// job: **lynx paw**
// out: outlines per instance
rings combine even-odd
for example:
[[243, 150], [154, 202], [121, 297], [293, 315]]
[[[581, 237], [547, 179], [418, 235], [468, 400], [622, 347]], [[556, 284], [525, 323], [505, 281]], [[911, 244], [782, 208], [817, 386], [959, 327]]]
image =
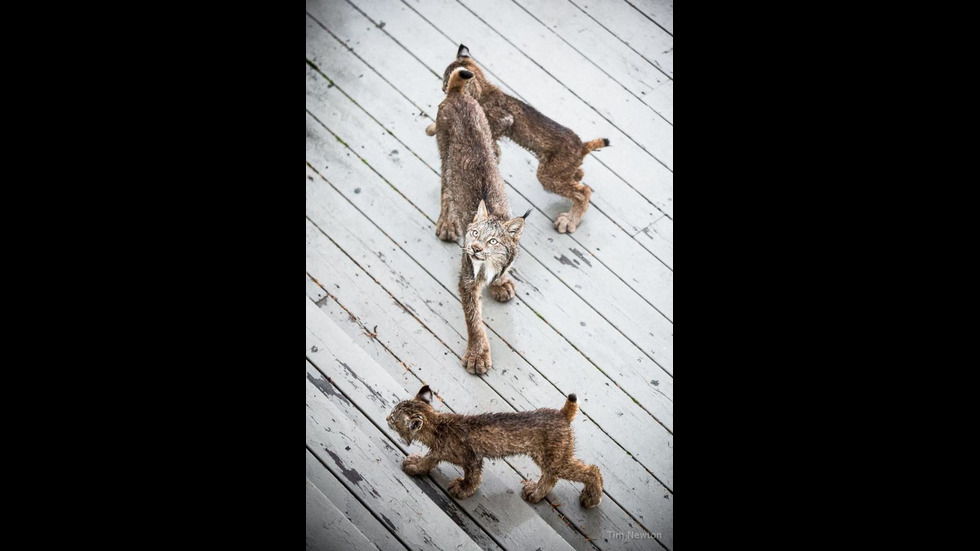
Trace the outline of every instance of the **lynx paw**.
[[407, 474], [412, 475], [424, 474], [420, 466], [423, 456], [415, 454], [406, 457], [403, 461], [403, 469]]
[[426, 135], [430, 136], [434, 136], [436, 133], [436, 123], [434, 122], [429, 125], [428, 125], [425, 130]]
[[471, 487], [465, 483], [463, 478], [455, 478], [447, 487], [448, 493], [453, 497], [459, 499], [465, 499], [473, 495], [476, 491], [477, 487]]
[[452, 222], [446, 221], [446, 217], [442, 217], [437, 221], [436, 230], [436, 234], [439, 239], [446, 241], [458, 241], [460, 231], [457, 222], [453, 221]]
[[522, 497], [527, 501], [532, 503], [536, 503], [540, 501], [544, 496], [537, 497], [534, 495], [537, 488], [537, 482], [530, 480], [525, 480], [521, 483], [523, 483]]
[[491, 357], [489, 347], [485, 342], [484, 346], [478, 349], [468, 349], [462, 359], [462, 364], [468, 372], [479, 375], [486, 373], [491, 366]]
[[580, 502], [583, 507], [592, 508], [598, 505], [602, 499], [602, 491], [595, 488], [589, 487], [588, 486], [580, 493]]
[[577, 225], [580, 220], [576, 220], [568, 213], [560, 213], [553, 223], [554, 228], [560, 233], [572, 233], [577, 229]]
[[512, 299], [516, 295], [514, 282], [510, 279], [507, 279], [502, 282], [498, 282], [490, 285], [490, 292], [492, 297], [499, 302], [506, 302]]

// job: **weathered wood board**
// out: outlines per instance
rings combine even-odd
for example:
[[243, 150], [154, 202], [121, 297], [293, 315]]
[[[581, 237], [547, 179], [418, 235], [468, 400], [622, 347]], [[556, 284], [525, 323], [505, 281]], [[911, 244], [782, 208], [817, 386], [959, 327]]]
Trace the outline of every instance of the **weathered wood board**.
[[306, 549], [313, 551], [359, 551], [376, 548], [314, 485], [308, 478], [306, 484]]
[[323, 464], [307, 448], [306, 455], [306, 478], [352, 523], [369, 539], [371, 543], [381, 551], [400, 551], [406, 548], [390, 531], [385, 525], [357, 500]]

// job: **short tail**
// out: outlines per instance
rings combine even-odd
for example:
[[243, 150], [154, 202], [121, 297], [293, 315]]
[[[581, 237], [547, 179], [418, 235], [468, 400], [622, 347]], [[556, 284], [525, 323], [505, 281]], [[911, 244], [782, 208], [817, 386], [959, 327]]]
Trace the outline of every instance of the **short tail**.
[[561, 410], [561, 413], [570, 424], [571, 422], [578, 411], [577, 398], [574, 393], [568, 395], [567, 401]]
[[447, 94], [456, 89], [460, 89], [465, 85], [467, 80], [471, 79], [475, 74], [463, 68], [453, 72], [449, 79], [447, 86]]
[[609, 140], [605, 138], [601, 138], [588, 141], [583, 143], [583, 148], [586, 154], [594, 150], [609, 146], [610, 144]]

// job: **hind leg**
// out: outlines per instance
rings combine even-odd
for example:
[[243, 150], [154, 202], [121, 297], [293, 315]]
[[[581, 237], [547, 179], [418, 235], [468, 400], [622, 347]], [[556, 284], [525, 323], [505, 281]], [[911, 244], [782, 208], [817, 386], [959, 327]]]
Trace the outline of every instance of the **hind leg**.
[[554, 166], [548, 162], [542, 161], [538, 169], [538, 177], [546, 190], [570, 199], [573, 203], [571, 209], [567, 212], [562, 213], [557, 216], [553, 224], [554, 228], [560, 233], [571, 233], [576, 230], [589, 206], [592, 190], [589, 186], [582, 184], [578, 181], [584, 174], [581, 169], [569, 170], [565, 167]]
[[558, 481], [558, 477], [553, 474], [543, 471], [540, 479], [536, 482], [528, 480], [523, 482], [524, 487], [522, 491], [522, 495], [524, 499], [532, 503], [537, 503], [547, 495]]
[[577, 482], [582, 482], [586, 485], [580, 495], [580, 501], [583, 506], [587, 508], [591, 508], [597, 506], [600, 502], [602, 498], [602, 478], [601, 473], [598, 467], [594, 465], [586, 465], [580, 460], [572, 457], [569, 462], [562, 467], [557, 473], [558, 477]]

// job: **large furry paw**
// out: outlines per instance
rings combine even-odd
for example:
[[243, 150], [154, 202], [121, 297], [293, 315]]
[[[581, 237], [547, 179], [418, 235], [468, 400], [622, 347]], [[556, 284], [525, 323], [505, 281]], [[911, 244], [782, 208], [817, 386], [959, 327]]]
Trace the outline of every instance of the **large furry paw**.
[[430, 136], [434, 136], [436, 133], [436, 123], [434, 122], [429, 125], [428, 125], [425, 130], [426, 135]]
[[602, 490], [594, 487], [586, 486], [580, 494], [580, 502], [583, 507], [592, 508], [598, 505], [602, 499]]
[[423, 459], [423, 456], [417, 454], [413, 454], [406, 457], [403, 461], [403, 471], [410, 475], [413, 475], [426, 474], [421, 468], [421, 463]]
[[447, 220], [448, 217], [440, 217], [436, 225], [436, 234], [439, 239], [446, 241], [452, 241], [457, 242], [461, 233], [457, 222]]
[[491, 296], [499, 302], [506, 302], [512, 299], [516, 295], [515, 285], [512, 279], [509, 278], [502, 281], [494, 282], [496, 283], [489, 285]]
[[459, 499], [465, 499], [473, 495], [476, 491], [478, 487], [466, 485], [463, 478], [455, 478], [447, 487], [448, 493], [453, 497]]
[[488, 343], [484, 342], [480, 348], [469, 348], [462, 358], [462, 364], [468, 372], [479, 375], [487, 372], [491, 366], [491, 356]]
[[522, 481], [523, 485], [522, 494], [523, 499], [532, 503], [536, 503], [540, 501], [544, 496], [538, 497], [534, 495], [537, 489], [537, 482], [530, 480]]
[[580, 220], [575, 220], [570, 213], [560, 213], [553, 223], [554, 228], [560, 233], [572, 233], [575, 231]]

